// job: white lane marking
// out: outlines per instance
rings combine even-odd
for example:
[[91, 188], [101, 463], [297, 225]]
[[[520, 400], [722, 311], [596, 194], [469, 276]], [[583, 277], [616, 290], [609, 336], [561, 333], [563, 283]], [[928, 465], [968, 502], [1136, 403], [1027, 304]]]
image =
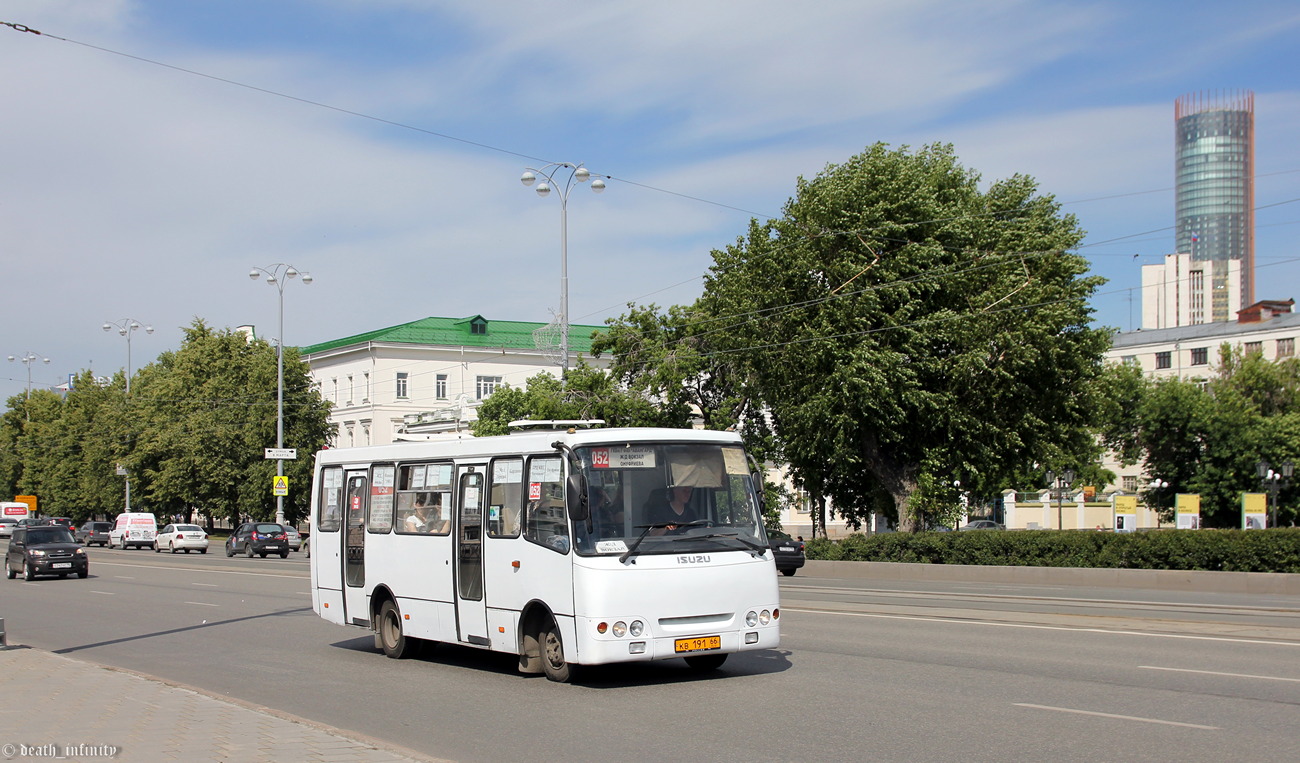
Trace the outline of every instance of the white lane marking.
[[109, 592], [94, 590], [92, 590], [91, 593], [99, 594], [104, 595], [117, 595], [113, 592]]
[[782, 607], [782, 614], [794, 612], [817, 614], [919, 621], [943, 623], [1074, 632], [1191, 640], [1300, 647], [1300, 642], [1288, 642], [1182, 634], [1173, 634], [1093, 628], [1082, 628], [1033, 624], [986, 621], [872, 613], [838, 612], [822, 610], [792, 609]]
[[1218, 727], [1133, 716], [1107, 713], [1060, 707], [1047, 706], [1025, 703], [1011, 703], [1015, 706], [1036, 709], [1124, 720], [1199, 729], [1208, 730], [1222, 730]]
[[1241, 674], [1202, 670], [1140, 665], [1139, 668], [1154, 670], [1191, 673], [1230, 677], [1293, 682], [1300, 682], [1300, 678], [1293, 678], [1273, 676], [1266, 676], [1247, 674]]
[[[133, 580], [136, 578], [133, 576], [128, 576], [116, 575], [115, 577], [122, 579]], [[106, 564], [112, 567], [112, 563], [108, 563], [100, 562], [100, 564]]]
[[202, 583], [192, 582], [191, 585], [197, 586], [212, 587], [220, 587], [216, 584]]
[[216, 607], [220, 605], [210, 603], [200, 602], [186, 601], [183, 603], [203, 606]]

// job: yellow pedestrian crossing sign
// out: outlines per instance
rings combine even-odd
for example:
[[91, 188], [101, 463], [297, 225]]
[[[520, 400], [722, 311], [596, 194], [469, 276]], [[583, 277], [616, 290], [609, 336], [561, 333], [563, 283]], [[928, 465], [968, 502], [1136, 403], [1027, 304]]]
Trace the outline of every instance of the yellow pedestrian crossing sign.
[[288, 476], [273, 476], [273, 496], [287, 496], [288, 492]]

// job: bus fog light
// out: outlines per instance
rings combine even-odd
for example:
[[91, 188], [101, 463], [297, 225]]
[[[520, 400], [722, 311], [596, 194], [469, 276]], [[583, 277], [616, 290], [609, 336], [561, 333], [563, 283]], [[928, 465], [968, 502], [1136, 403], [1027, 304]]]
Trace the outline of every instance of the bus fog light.
[[745, 644], [754, 644], [758, 643], [759, 639], [759, 634], [756, 632], [746, 632], [744, 639]]
[[758, 621], [758, 614], [754, 611], [750, 610], [746, 615], [745, 620], [747, 626], [752, 627], [756, 625]]
[[603, 634], [608, 630], [608, 624], [604, 622], [597, 623], [596, 629], [598, 633]]
[[629, 654], [642, 654], [646, 652], [646, 642], [631, 642], [629, 645]]
[[780, 612], [779, 608], [773, 608], [772, 614], [773, 620], [779, 620], [780, 616]]
[[765, 625], [769, 623], [771, 619], [771, 613], [767, 610], [763, 610], [759, 616], [760, 622]]
[[630, 624], [629, 633], [634, 637], [640, 637], [644, 630], [644, 623], [639, 620], [635, 620]]
[[613, 625], [612, 630], [613, 635], [621, 638], [627, 633], [627, 627], [625, 623], [620, 620]]

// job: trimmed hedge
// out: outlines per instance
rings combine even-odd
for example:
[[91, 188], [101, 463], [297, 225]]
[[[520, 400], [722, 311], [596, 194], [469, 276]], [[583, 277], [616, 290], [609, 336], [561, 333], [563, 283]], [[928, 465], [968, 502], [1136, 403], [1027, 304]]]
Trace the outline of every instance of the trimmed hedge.
[[808, 559], [970, 565], [983, 565], [1300, 573], [1300, 528], [1282, 528], [1267, 530], [1167, 530], [1132, 533], [1121, 533], [1069, 530], [990, 531], [891, 533], [872, 535], [854, 534], [837, 541], [817, 537], [806, 544], [805, 552]]

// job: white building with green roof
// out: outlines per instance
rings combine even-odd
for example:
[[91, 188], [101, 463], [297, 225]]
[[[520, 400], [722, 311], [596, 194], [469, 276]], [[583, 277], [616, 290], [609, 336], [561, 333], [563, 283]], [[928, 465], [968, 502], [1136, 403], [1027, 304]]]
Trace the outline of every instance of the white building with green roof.
[[[299, 348], [323, 397], [332, 403], [331, 422], [336, 428], [334, 446], [345, 447], [391, 443], [403, 435], [461, 430], [476, 418], [477, 406], [501, 386], [524, 387], [528, 378], [545, 371], [558, 376], [560, 364], [556, 324], [510, 321], [492, 321], [478, 315], [465, 318], [432, 317]], [[609, 358], [590, 359], [591, 336], [603, 326], [570, 324], [569, 337], [570, 359], [582, 355], [592, 366], [607, 367]]]

